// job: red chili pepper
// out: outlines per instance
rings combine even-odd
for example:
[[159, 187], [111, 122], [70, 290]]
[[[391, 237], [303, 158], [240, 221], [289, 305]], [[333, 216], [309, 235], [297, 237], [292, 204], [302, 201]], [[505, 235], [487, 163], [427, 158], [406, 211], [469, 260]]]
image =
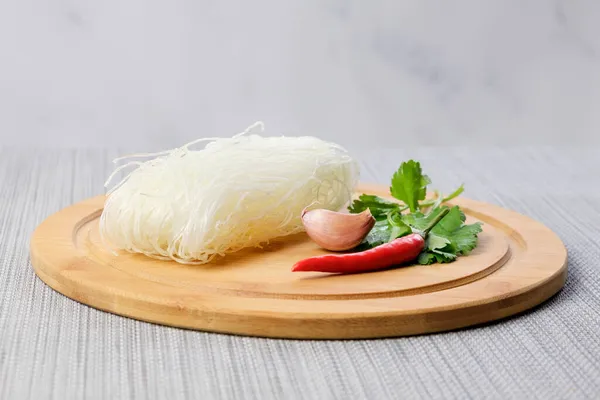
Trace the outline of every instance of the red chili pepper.
[[373, 271], [408, 262], [415, 260], [424, 248], [425, 244], [425, 240], [430, 230], [446, 215], [449, 210], [445, 209], [421, 232], [413, 233], [384, 244], [362, 252], [343, 254], [330, 254], [303, 259], [295, 264], [292, 269], [293, 272], [308, 271], [312, 271], [334, 273], [353, 273]]

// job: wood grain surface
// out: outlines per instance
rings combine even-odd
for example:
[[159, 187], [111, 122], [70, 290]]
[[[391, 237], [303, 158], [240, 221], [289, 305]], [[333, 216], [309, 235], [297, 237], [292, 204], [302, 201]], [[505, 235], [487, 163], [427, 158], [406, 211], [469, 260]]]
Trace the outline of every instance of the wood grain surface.
[[[297, 260], [324, 252], [303, 233], [273, 241], [267, 248], [244, 250], [204, 266], [194, 266], [150, 259], [145, 256], [125, 253], [116, 256], [102, 247], [98, 233], [98, 219], [102, 211], [104, 196], [98, 196], [70, 206], [49, 217], [34, 232], [31, 242], [31, 261], [37, 275], [47, 284], [59, 292], [77, 301], [102, 310], [145, 321], [184, 328], [254, 336], [311, 339], [343, 339], [400, 336], [452, 330], [504, 318], [526, 310], [546, 300], [562, 288], [567, 275], [567, 251], [557, 235], [538, 222], [519, 214], [493, 205], [462, 198], [451, 202], [461, 206], [467, 215], [467, 222], [482, 221], [483, 227], [478, 246], [473, 253], [449, 264], [419, 265], [362, 274], [338, 275], [315, 273], [291, 273], [291, 267]], [[385, 196], [388, 188], [376, 185], [362, 185], [358, 190]]]

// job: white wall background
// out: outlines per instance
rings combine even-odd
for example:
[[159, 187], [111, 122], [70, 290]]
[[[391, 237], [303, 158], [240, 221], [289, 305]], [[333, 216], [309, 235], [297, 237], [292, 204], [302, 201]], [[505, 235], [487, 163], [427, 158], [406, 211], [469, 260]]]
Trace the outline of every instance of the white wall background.
[[384, 147], [418, 144], [449, 144], [580, 143], [600, 141], [600, 1], [590, 0], [373, 0], [238, 0], [0, 0], [0, 145], [123, 146], [156, 147], [176, 145], [201, 136], [230, 136], [258, 119], [265, 121], [269, 134], [314, 135], [353, 147]]

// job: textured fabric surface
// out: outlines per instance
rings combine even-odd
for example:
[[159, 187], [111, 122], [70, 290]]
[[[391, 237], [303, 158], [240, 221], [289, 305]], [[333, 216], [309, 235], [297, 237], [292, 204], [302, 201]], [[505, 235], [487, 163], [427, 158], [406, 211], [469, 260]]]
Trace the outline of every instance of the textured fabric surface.
[[119, 153], [115, 150], [0, 150], [0, 386], [0, 399], [183, 399], [187, 398], [242, 399], [467, 399], [572, 399], [595, 398], [600, 394], [600, 230], [600, 149], [521, 148], [517, 149], [422, 148], [399, 150], [384, 150], [361, 155], [363, 180], [386, 183], [399, 162], [407, 157], [417, 157], [438, 187], [447, 191], [463, 181], [466, 185], [465, 196], [501, 205], [542, 221], [563, 239], [569, 251], [569, 276], [564, 290], [543, 305], [520, 316], [484, 326], [447, 333], [394, 339], [350, 341], [301, 341], [261, 339], [188, 331], [145, 323], [102, 312], [80, 304], [53, 291], [35, 276], [29, 261], [29, 237], [36, 226], [49, 215], [74, 202], [102, 193], [104, 180], [112, 166], [109, 161]]

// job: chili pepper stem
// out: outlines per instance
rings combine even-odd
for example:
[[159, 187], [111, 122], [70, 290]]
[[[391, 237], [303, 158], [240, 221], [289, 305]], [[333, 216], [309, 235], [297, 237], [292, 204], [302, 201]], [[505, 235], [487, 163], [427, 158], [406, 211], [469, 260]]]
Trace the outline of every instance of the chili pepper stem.
[[418, 232], [421, 236], [425, 239], [429, 233], [446, 215], [450, 210], [447, 208], [445, 208], [431, 221], [429, 223], [423, 230]]

